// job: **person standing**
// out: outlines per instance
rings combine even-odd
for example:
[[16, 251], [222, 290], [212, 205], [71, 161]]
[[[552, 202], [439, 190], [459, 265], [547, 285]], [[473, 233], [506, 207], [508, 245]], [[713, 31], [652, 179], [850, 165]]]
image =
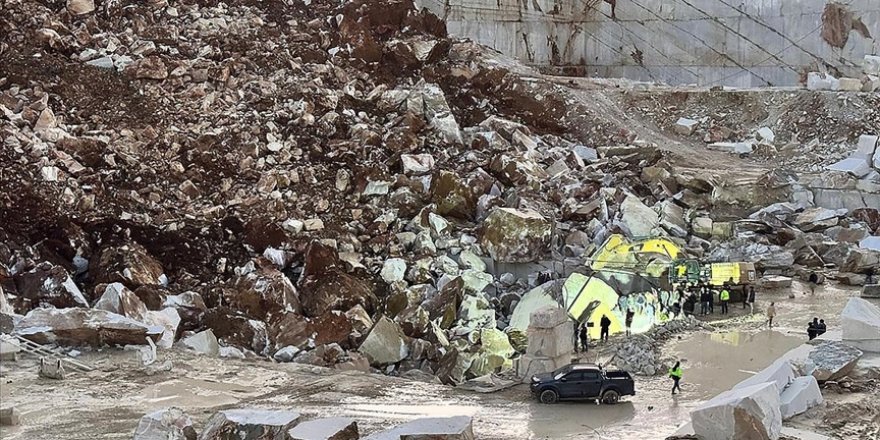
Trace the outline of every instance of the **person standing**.
[[600, 339], [604, 342], [608, 342], [611, 321], [604, 313], [600, 321], [600, 326], [601, 330], [600, 335]]
[[811, 272], [808, 279], [811, 292], [811, 295], [814, 294], [819, 280], [818, 276], [815, 272]]
[[701, 311], [701, 315], [707, 315], [709, 310], [709, 292], [705, 289], [701, 289], [700, 294]]
[[771, 302], [771, 304], [767, 309], [766, 313], [768, 318], [769, 328], [771, 328], [772, 330], [773, 324], [773, 320], [776, 315], [776, 313], [775, 302]]
[[630, 308], [627, 309], [625, 320], [626, 332], [626, 336], [631, 336], [631, 328], [634, 317], [634, 311]]
[[585, 324], [581, 326], [580, 331], [580, 340], [583, 352], [583, 353], [587, 353], [588, 351], [588, 328], [586, 324]]
[[719, 296], [721, 304], [721, 314], [728, 314], [728, 307], [730, 296], [729, 286], [724, 286], [720, 292]]
[[817, 327], [817, 336], [821, 336], [823, 334], [827, 331], [827, 327], [824, 321], [824, 319], [820, 319], [819, 323]]
[[709, 314], [714, 314], [715, 290], [710, 287], [712, 286], [708, 284], [704, 287], [706, 288], [709, 294]]
[[672, 395], [675, 395], [677, 390], [681, 393], [680, 385], [680, 381], [683, 375], [681, 367], [680, 362], [676, 362], [674, 366], [669, 370], [669, 377], [673, 380]]
[[747, 297], [747, 301], [749, 306], [750, 312], [750, 314], [754, 314], [754, 306], [756, 299], [756, 293], [754, 287], [755, 286], [749, 286]]

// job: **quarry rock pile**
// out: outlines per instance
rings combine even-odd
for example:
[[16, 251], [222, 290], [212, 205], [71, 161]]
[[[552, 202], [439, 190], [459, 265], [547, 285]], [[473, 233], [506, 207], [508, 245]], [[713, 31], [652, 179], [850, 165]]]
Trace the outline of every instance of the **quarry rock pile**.
[[[833, 263], [853, 276], [865, 276], [880, 254], [865, 238], [878, 235], [880, 211], [816, 211], [812, 205], [787, 203], [792, 181], [780, 172], [763, 176], [768, 190], [739, 210], [754, 217], [739, 221], [710, 217], [716, 206], [729, 207], [720, 184], [705, 176], [675, 173], [673, 163], [659, 147], [571, 98], [557, 85], [532, 79], [537, 72], [483, 47], [449, 38], [442, 20], [405, 0], [337, 2], [325, 0], [250, 3], [70, 1], [67, 5], [19, 0], [5, 3], [0, 23], [0, 163], [0, 249], [0, 293], [16, 315], [14, 332], [40, 342], [97, 345], [143, 344], [148, 336], [162, 348], [176, 342], [207, 355], [248, 356], [394, 374], [419, 371], [451, 384], [514, 366], [511, 359], [526, 351], [522, 333], [508, 329], [517, 300], [544, 281], [566, 277], [565, 269], [524, 276], [529, 264], [557, 258], [578, 269], [611, 233], [672, 235], [690, 255], [754, 261], [760, 268], [796, 273]], [[645, 372], [658, 363], [633, 361], [621, 354], [623, 364]]]

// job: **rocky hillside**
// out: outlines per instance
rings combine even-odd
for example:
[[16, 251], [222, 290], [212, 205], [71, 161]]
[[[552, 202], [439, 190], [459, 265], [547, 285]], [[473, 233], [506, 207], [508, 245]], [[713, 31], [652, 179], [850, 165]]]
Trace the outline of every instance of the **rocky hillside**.
[[[732, 228], [700, 229], [718, 197], [710, 176], [675, 174], [660, 149], [566, 95], [562, 87], [540, 80], [537, 73], [481, 46], [448, 38], [443, 21], [405, 1], [335, 0], [122, 2], [6, 0], [0, 24], [0, 284], [16, 316], [16, 329], [84, 322], [97, 309], [125, 315], [136, 323], [165, 325], [172, 341], [209, 328], [224, 345], [241, 347], [257, 355], [328, 365], [371, 366], [390, 372], [421, 370], [453, 383], [498, 369], [523, 343], [507, 325], [521, 294], [539, 284], [537, 275], [513, 275], [527, 263], [556, 259], [567, 267], [539, 278], [557, 278], [583, 267], [585, 255], [611, 233], [672, 235], [695, 255], [706, 255], [730, 237]], [[737, 243], [737, 258], [756, 258], [768, 267], [789, 267], [817, 238], [784, 248], [803, 232], [788, 221], [803, 214], [799, 208], [772, 210]], [[805, 225], [850, 226], [846, 213], [821, 211], [801, 219]], [[775, 203], [781, 176], [769, 172], [760, 202]], [[859, 216], [867, 234], [880, 227], [875, 209]], [[180, 320], [156, 317], [170, 308]], [[851, 266], [854, 273], [870, 264], [860, 260]], [[847, 262], [851, 246], [834, 261]], [[121, 342], [99, 338], [90, 343]]]

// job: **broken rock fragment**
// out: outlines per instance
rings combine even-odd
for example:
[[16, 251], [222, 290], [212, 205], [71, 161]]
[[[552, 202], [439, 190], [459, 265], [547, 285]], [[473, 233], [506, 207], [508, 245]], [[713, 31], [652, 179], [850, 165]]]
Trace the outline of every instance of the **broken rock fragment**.
[[548, 250], [553, 230], [553, 223], [535, 211], [506, 208], [496, 208], [489, 215], [483, 223], [480, 243], [493, 259], [500, 262], [530, 262], [539, 260]]
[[143, 322], [147, 312], [147, 307], [136, 295], [120, 283], [112, 283], [106, 286], [102, 295], [95, 305], [94, 308], [110, 312], [130, 318], [134, 320]]
[[390, 430], [377, 433], [366, 438], [366, 440], [474, 440], [472, 417], [462, 416], [449, 417], [423, 418], [414, 420], [398, 426]]
[[721, 394], [701, 405], [691, 412], [692, 425], [696, 435], [704, 440], [732, 440], [736, 439], [773, 440], [778, 439], [782, 428], [782, 415], [780, 409], [780, 393], [775, 383], [769, 382], [731, 390]]
[[71, 345], [89, 345], [93, 346], [110, 345], [144, 345], [148, 336], [155, 342], [160, 338], [165, 329], [160, 326], [150, 326], [123, 316], [102, 310], [79, 308], [69, 308], [65, 309], [36, 309], [30, 312], [16, 324], [14, 333], [38, 343], [57, 343]]
[[205, 426], [204, 430], [198, 438], [200, 440], [239, 440], [243, 439], [264, 440], [283, 438], [284, 434], [297, 424], [302, 416], [298, 413], [291, 411], [277, 411], [254, 409], [232, 409], [218, 412], [211, 417]]
[[172, 407], [152, 412], [142, 417], [137, 426], [134, 433], [133, 440], [196, 440], [196, 432], [193, 426], [193, 423], [189, 416], [180, 409], [175, 407]]
[[842, 339], [844, 343], [852, 346], [866, 352], [880, 352], [880, 308], [867, 300], [860, 298], [850, 298], [841, 315]]
[[218, 357], [220, 348], [218, 341], [212, 330], [208, 329], [185, 338], [181, 339], [181, 345], [200, 354], [206, 355], [212, 357]]
[[288, 431], [288, 439], [293, 440], [357, 440], [360, 438], [357, 423], [354, 419], [342, 417], [333, 417], [312, 420], [300, 423]]
[[271, 315], [286, 312], [300, 312], [300, 306], [298, 293], [290, 280], [279, 270], [266, 260], [260, 259], [257, 269], [235, 279], [230, 288], [224, 291], [225, 303], [255, 319], [264, 320]]
[[814, 376], [804, 376], [796, 378], [780, 395], [781, 404], [781, 412], [783, 420], [787, 420], [810, 409], [822, 403], [823, 399], [817, 380]]
[[71, 14], [76, 15], [83, 15], [91, 12], [95, 10], [95, 5], [94, 0], [67, 0], [67, 9]]
[[374, 292], [375, 286], [371, 280], [360, 276], [347, 273], [342, 268], [336, 250], [319, 242], [311, 242], [306, 250], [305, 265], [299, 283], [299, 297], [302, 307], [302, 311], [305, 316], [313, 317], [320, 316], [331, 310], [347, 311], [356, 305], [360, 305], [369, 313], [373, 312], [378, 301]]
[[168, 71], [163, 61], [158, 56], [150, 56], [139, 61], [134, 65], [135, 77], [139, 79], [148, 79], [161, 80], [168, 77]]
[[636, 196], [628, 195], [621, 205], [621, 213], [620, 224], [627, 236], [631, 238], [647, 237], [652, 235], [652, 231], [659, 226], [660, 218], [658, 214], [652, 209], [643, 204]]
[[101, 250], [99, 257], [93, 260], [94, 266], [90, 268], [90, 272], [95, 273], [95, 283], [110, 283], [119, 282], [133, 289], [143, 285], [159, 285], [166, 284], [161, 263], [157, 260], [141, 245], [135, 242], [130, 242], [126, 244], [107, 247]]
[[405, 335], [399, 326], [388, 318], [383, 316], [375, 324], [357, 351], [367, 356], [370, 361], [371, 365], [379, 366], [397, 363], [405, 358], [409, 353], [409, 349], [405, 339]]
[[16, 308], [19, 312], [24, 313], [37, 307], [46, 306], [51, 306], [59, 308], [76, 307], [89, 307], [88, 301], [76, 285], [66, 270], [60, 266], [55, 266], [47, 262], [41, 264], [27, 272], [15, 275], [13, 279], [18, 295], [15, 301]]
[[837, 341], [822, 341], [813, 348], [810, 352], [804, 365], [805, 373], [810, 374], [819, 381], [837, 380], [849, 374], [855, 367], [863, 352], [858, 349]]

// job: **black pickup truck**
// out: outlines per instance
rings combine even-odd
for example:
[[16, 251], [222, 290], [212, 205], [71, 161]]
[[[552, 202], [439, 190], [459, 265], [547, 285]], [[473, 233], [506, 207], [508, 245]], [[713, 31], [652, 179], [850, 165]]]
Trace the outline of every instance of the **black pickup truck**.
[[629, 373], [624, 371], [606, 371], [598, 365], [588, 364], [571, 364], [553, 372], [536, 375], [531, 378], [530, 389], [540, 402], [547, 404], [555, 403], [560, 400], [599, 400], [604, 403], [609, 404], [617, 403], [621, 396], [635, 395], [634, 381]]

